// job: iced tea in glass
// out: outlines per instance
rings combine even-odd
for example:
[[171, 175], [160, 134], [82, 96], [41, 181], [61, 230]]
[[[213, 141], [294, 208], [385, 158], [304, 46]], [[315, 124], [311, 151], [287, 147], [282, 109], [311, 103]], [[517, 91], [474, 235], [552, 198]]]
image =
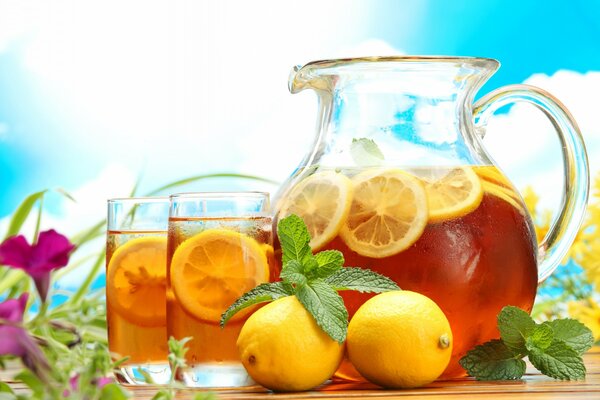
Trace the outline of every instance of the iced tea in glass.
[[106, 251], [106, 279], [107, 321], [109, 348], [115, 359], [127, 356], [127, 361], [121, 365], [115, 375], [121, 383], [140, 384], [147, 383], [147, 377], [151, 378], [153, 383], [167, 383], [171, 374], [167, 361], [166, 312], [166, 253], [169, 200], [165, 198], [134, 198], [112, 199], [108, 201], [108, 225]]
[[167, 335], [180, 339], [191, 336], [186, 356], [189, 367], [178, 374], [178, 378], [188, 386], [203, 387], [228, 387], [245, 386], [253, 384], [241, 363], [236, 346], [236, 340], [243, 324], [253, 309], [248, 309], [235, 315], [223, 329], [219, 324], [221, 315], [238, 297], [260, 284], [274, 280], [277, 275], [273, 254], [272, 239], [272, 219], [268, 213], [269, 205], [268, 194], [256, 192], [241, 192], [237, 193], [193, 193], [172, 195], [171, 200], [168, 235], [167, 280]]

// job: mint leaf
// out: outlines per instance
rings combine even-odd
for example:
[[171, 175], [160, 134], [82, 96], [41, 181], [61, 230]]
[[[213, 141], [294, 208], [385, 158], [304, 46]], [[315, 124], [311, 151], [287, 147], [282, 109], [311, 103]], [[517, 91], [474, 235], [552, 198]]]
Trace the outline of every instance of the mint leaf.
[[558, 340], [562, 341], [574, 350], [580, 355], [581, 355], [591, 348], [594, 342], [593, 335], [590, 329], [580, 322], [573, 319], [559, 319], [557, 320], [544, 322], [542, 325], [547, 325], [551, 327], [554, 333], [554, 338]]
[[318, 269], [319, 265], [315, 257], [311, 254], [305, 258], [303, 265], [304, 270], [304, 274], [308, 277], [312, 277], [312, 276], [317, 269]]
[[313, 271], [311, 278], [326, 278], [330, 276], [343, 267], [344, 263], [344, 258], [343, 254], [339, 251], [335, 250], [326, 250], [318, 253], [314, 256], [318, 266], [315, 271]]
[[554, 339], [554, 332], [552, 328], [548, 325], [543, 324], [541, 325], [536, 325], [529, 335], [526, 339], [525, 345], [528, 351], [540, 350], [544, 351], [546, 349], [550, 346]]
[[295, 260], [291, 260], [285, 263], [280, 274], [280, 278], [286, 282], [294, 285], [299, 286], [303, 285], [307, 283], [307, 279], [304, 273], [304, 267], [299, 261]]
[[345, 341], [347, 333], [348, 321], [348, 314], [342, 299], [336, 291], [332, 287], [321, 280], [315, 280], [306, 285], [299, 287], [296, 293], [298, 299], [314, 318], [318, 326], [330, 336], [334, 340], [341, 344]]
[[498, 328], [499, 329], [501, 338], [506, 346], [515, 352], [523, 354], [527, 352], [526, 343], [526, 339], [532, 332], [536, 325], [535, 323], [528, 313], [517, 307], [511, 306], [505, 306], [497, 316]]
[[310, 246], [309, 247], [310, 237], [307, 228], [302, 219], [296, 215], [293, 214], [278, 221], [278, 226], [277, 231], [283, 254], [282, 257], [282, 263], [284, 264], [291, 260], [296, 260], [303, 264], [312, 256], [312, 252]]
[[466, 370], [468, 374], [479, 380], [503, 380], [518, 379], [522, 377], [526, 370], [526, 363], [518, 356], [500, 340], [493, 340], [476, 347], [468, 352], [459, 362], [462, 367]]
[[362, 292], [380, 293], [400, 289], [396, 283], [390, 279], [382, 275], [367, 269], [355, 267], [348, 267], [337, 270], [336, 272], [325, 279], [325, 283], [330, 284], [336, 291], [345, 290], [354, 290]]
[[228, 320], [235, 314], [241, 310], [250, 306], [264, 302], [275, 300], [282, 297], [288, 296], [293, 294], [292, 288], [284, 282], [276, 282], [272, 283], [264, 283], [259, 285], [246, 293], [239, 298], [221, 315], [220, 326], [224, 327]]
[[377, 145], [372, 139], [364, 138], [355, 139], [355, 137], [352, 141], [350, 148], [350, 154], [357, 166], [380, 166], [385, 157]]
[[541, 372], [546, 375], [556, 379], [571, 380], [584, 379], [586, 371], [585, 366], [581, 357], [577, 352], [561, 341], [555, 340], [548, 348], [543, 351], [535, 349], [529, 353], [529, 361]]

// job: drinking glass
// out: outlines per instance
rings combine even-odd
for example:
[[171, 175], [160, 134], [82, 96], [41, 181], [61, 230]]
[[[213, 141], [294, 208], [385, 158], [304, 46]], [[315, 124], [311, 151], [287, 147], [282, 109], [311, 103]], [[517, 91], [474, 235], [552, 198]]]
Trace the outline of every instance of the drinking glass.
[[186, 356], [188, 368], [178, 371], [178, 379], [188, 386], [199, 387], [235, 387], [253, 385], [252, 381], [241, 364], [236, 345], [236, 341], [243, 324], [251, 312], [252, 308], [239, 312], [222, 329], [219, 324], [222, 313], [239, 297], [259, 284], [274, 280], [277, 273], [273, 256], [272, 219], [269, 213], [269, 197], [267, 193], [257, 192], [236, 192], [232, 193], [189, 193], [172, 195], [169, 220], [167, 271], [167, 334], [179, 340], [190, 336]]
[[125, 198], [108, 200], [108, 212], [106, 258], [106, 281], [107, 321], [109, 348], [114, 358], [128, 357], [127, 361], [119, 366], [115, 374], [119, 381], [126, 384], [167, 383], [170, 378], [170, 370], [167, 360], [166, 307], [166, 258], [169, 200], [166, 196], [152, 198]]

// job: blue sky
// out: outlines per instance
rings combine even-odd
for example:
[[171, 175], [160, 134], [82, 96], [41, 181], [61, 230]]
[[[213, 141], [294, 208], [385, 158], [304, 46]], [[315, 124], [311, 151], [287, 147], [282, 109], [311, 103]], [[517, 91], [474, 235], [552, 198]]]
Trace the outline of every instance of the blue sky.
[[[62, 187], [79, 195], [80, 204], [93, 200], [96, 206], [71, 212], [56, 197], [49, 208], [55, 222], [91, 214], [101, 214], [106, 196], [124, 196], [138, 176], [143, 175], [142, 188], [147, 189], [195, 174], [219, 171], [249, 172], [283, 179], [291, 172], [312, 140], [315, 112], [314, 97], [304, 94], [293, 96], [287, 92], [287, 76], [291, 67], [315, 59], [355, 55], [359, 48], [374, 55], [386, 46], [404, 54], [475, 55], [500, 59], [502, 67], [479, 94], [506, 84], [527, 82], [554, 87], [584, 111], [571, 110], [587, 122], [581, 126], [594, 151], [600, 150], [600, 125], [577, 100], [597, 97], [588, 83], [589, 71], [600, 71], [600, 1], [455, 1], [431, 0], [327, 2], [307, 1], [300, 8], [292, 1], [225, 4], [193, 2], [164, 3], [133, 1], [124, 5], [117, 1], [83, 3], [73, 2], [0, 1], [0, 219], [9, 214], [26, 194], [48, 187]], [[540, 171], [560, 169], [553, 147], [542, 139], [532, 139], [522, 146], [540, 147], [532, 160]], [[510, 151], [490, 137], [493, 155], [518, 170], [526, 161], [512, 161]], [[519, 186], [537, 181], [534, 171], [517, 175]], [[214, 182], [190, 188], [196, 190], [227, 187], [231, 182]]]

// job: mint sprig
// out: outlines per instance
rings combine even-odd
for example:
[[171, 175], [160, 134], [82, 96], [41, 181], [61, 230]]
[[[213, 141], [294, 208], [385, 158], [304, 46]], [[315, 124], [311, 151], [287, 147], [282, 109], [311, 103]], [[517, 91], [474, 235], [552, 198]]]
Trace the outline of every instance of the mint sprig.
[[538, 324], [524, 311], [514, 306], [508, 306], [503, 308], [497, 318], [501, 339], [491, 341], [477, 346], [466, 354], [460, 361], [461, 366], [472, 376], [480, 380], [495, 380], [520, 379], [525, 372], [525, 363], [522, 358], [527, 357], [533, 366], [545, 375], [556, 379], [569, 380], [583, 379], [587, 373], [581, 355], [593, 345], [593, 336], [591, 331], [578, 321], [571, 319], [559, 319]]
[[364, 138], [353, 138], [350, 148], [350, 154], [357, 166], [378, 166], [382, 164], [384, 160], [384, 156], [377, 144], [372, 139]]
[[348, 324], [348, 314], [343, 301], [337, 291], [344, 290], [354, 290], [377, 293], [399, 289], [396, 283], [386, 277], [369, 270], [355, 267], [344, 267], [344, 258], [342, 253], [336, 250], [325, 250], [313, 255], [308, 230], [302, 219], [294, 214], [279, 220], [277, 231], [282, 250], [282, 269], [280, 273], [281, 282], [265, 283], [260, 285], [241, 296], [222, 315], [220, 323], [222, 328], [232, 316], [246, 307], [288, 296], [295, 295], [308, 312], [312, 315], [318, 326], [334, 340], [342, 344], [346, 339]]

